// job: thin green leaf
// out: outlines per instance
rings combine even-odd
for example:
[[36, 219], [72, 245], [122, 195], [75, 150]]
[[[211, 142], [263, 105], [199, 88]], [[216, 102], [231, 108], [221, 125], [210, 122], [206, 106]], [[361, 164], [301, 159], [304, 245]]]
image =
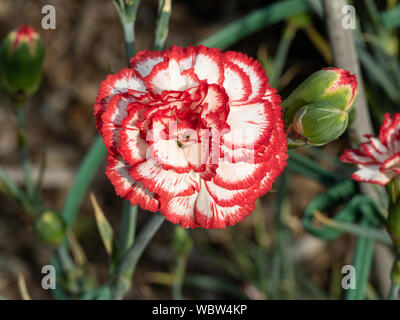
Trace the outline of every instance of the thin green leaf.
[[210, 47], [216, 47], [221, 49], [225, 49], [241, 39], [271, 24], [282, 21], [291, 16], [306, 12], [309, 8], [306, 0], [284, 0], [269, 5], [253, 12], [233, 22], [201, 42], [204, 45]]
[[92, 194], [91, 192], [90, 197], [94, 210], [96, 221], [97, 226], [101, 237], [108, 256], [111, 257], [113, 253], [113, 251], [114, 235], [113, 230], [110, 224], [106, 218], [101, 208], [98, 203], [96, 198], [93, 193]]

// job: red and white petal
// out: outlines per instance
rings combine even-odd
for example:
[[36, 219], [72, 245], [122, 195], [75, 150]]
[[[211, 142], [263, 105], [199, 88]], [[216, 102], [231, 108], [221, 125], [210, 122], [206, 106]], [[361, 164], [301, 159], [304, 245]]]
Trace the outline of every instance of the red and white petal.
[[362, 151], [358, 149], [346, 149], [342, 155], [340, 157], [340, 161], [348, 163], [350, 163], [362, 165], [366, 165], [377, 164], [377, 162], [369, 156], [367, 155]]
[[123, 121], [128, 115], [128, 109], [130, 104], [135, 100], [126, 95], [114, 95], [110, 101], [108, 107], [102, 115], [102, 124], [101, 133], [105, 145], [109, 151], [113, 151], [120, 146], [120, 133], [122, 126], [121, 126]]
[[141, 138], [139, 129], [125, 127], [121, 131], [120, 135], [121, 143], [119, 150], [124, 159], [132, 166], [145, 160], [149, 145]]
[[207, 93], [202, 103], [201, 114], [201, 118], [205, 126], [210, 128], [223, 129], [226, 125], [226, 120], [229, 113], [229, 109], [228, 102], [229, 98], [222, 88], [216, 85], [209, 85]]
[[369, 137], [369, 141], [374, 148], [375, 148], [376, 152], [383, 154], [385, 154], [389, 151], [388, 150], [378, 138], [373, 137]]
[[174, 59], [170, 59], [166, 58], [165, 61], [156, 65], [148, 76], [144, 79], [146, 83], [149, 90], [153, 93], [160, 95], [164, 91], [182, 91], [199, 85], [200, 82], [193, 70], [194, 69], [188, 69], [182, 72], [180, 70], [180, 66], [178, 61]]
[[206, 165], [208, 160], [208, 154], [206, 151], [205, 147], [208, 147], [200, 143], [194, 143], [189, 145], [185, 145], [182, 149], [183, 152], [186, 160], [192, 169], [198, 172], [200, 171], [204, 171]]
[[226, 61], [224, 64], [224, 79], [223, 86], [229, 98], [229, 102], [243, 102], [247, 100], [251, 93], [251, 86], [250, 79], [242, 69], [232, 62]]
[[397, 173], [398, 174], [400, 174], [400, 152], [399, 152], [386, 160], [386, 161], [383, 162], [381, 167], [380, 170], [381, 172], [385, 172], [389, 170], [391, 170]]
[[381, 142], [387, 147], [392, 154], [396, 153], [400, 150], [396, 150], [400, 147], [399, 143], [400, 137], [400, 114], [395, 114], [392, 118], [389, 113], [386, 113], [384, 122], [380, 130], [380, 134], [379, 134]]
[[383, 162], [388, 158], [388, 154], [383, 154], [377, 151], [375, 147], [369, 142], [365, 143], [362, 143], [361, 146], [362, 149], [365, 154], [374, 160], [378, 163], [382, 163]]
[[223, 188], [211, 181], [205, 181], [205, 185], [209, 194], [218, 205], [225, 206], [232, 206], [243, 203], [253, 203], [258, 197], [253, 188], [241, 189], [232, 190]]
[[154, 67], [156, 65], [164, 61], [164, 58], [167, 54], [167, 50], [162, 52], [158, 51], [143, 50], [136, 54], [130, 61], [130, 67], [139, 73], [143, 78], [149, 75]]
[[263, 177], [263, 173], [268, 164], [263, 162], [254, 164], [245, 162], [235, 163], [228, 162], [221, 159], [216, 170], [216, 174], [213, 179], [214, 183], [224, 188], [233, 190], [246, 188], [250, 187], [255, 184], [259, 183]]
[[206, 80], [208, 84], [217, 84], [222, 85], [224, 81], [224, 67], [222, 61], [221, 50], [214, 48], [208, 48], [204, 46], [200, 45], [194, 48], [196, 53], [193, 64], [194, 71], [200, 80]]
[[144, 118], [144, 114], [146, 110], [141, 104], [138, 104], [129, 109], [128, 116], [123, 120], [122, 124], [122, 128], [120, 134], [120, 144], [119, 151], [125, 160], [132, 165], [145, 160], [148, 148], [148, 145], [145, 140], [142, 139], [140, 130], [137, 126], [139, 121], [142, 121]]
[[222, 228], [233, 225], [243, 220], [247, 216], [254, 210], [254, 204], [237, 204], [233, 206], [226, 207], [218, 205], [210, 195], [203, 181], [202, 181], [199, 193], [196, 201], [195, 208], [195, 218], [196, 222], [200, 227], [207, 228]]
[[156, 199], [157, 196], [146, 188], [144, 186], [141, 182], [137, 181], [136, 181], [130, 193], [127, 194], [126, 199], [126, 200], [130, 201], [131, 205], [133, 206], [138, 205], [143, 209], [149, 211], [154, 212], [159, 210], [159, 200]]
[[242, 53], [231, 51], [229, 51], [223, 54], [224, 59], [233, 63], [242, 69], [249, 78], [251, 85], [251, 93], [247, 100], [248, 104], [249, 103], [257, 101], [263, 97], [266, 91], [268, 83], [268, 79], [263, 68], [257, 61], [250, 57]]
[[262, 161], [262, 158], [256, 156], [257, 152], [257, 150], [245, 148], [235, 148], [229, 147], [225, 145], [221, 145], [221, 156], [223, 157], [225, 161], [234, 162], [234, 163], [239, 162], [243, 162], [254, 163]]
[[145, 85], [142, 78], [133, 69], [126, 68], [114, 74], [109, 74], [104, 81], [100, 84], [100, 86], [96, 100], [98, 103], [105, 98], [111, 97], [116, 94], [126, 93], [130, 90], [133, 90], [141, 92], [147, 92]]
[[[274, 154], [269, 160], [268, 163], [270, 164], [264, 176], [260, 183], [255, 189], [255, 193], [259, 196], [263, 196], [266, 192], [270, 191], [275, 180], [281, 175], [283, 171], [286, 166], [286, 162], [288, 158], [288, 153], [287, 155], [286, 149], [282, 149], [278, 154]], [[282, 137], [284, 134], [282, 132]]]
[[166, 170], [172, 169], [179, 173], [188, 172], [190, 168], [183, 149], [179, 147], [176, 140], [159, 140], [152, 142], [147, 152], [146, 158], [155, 162], [162, 166]]
[[275, 119], [272, 108], [272, 105], [266, 101], [260, 103], [231, 107], [227, 120], [230, 127], [230, 132], [224, 135], [222, 139], [223, 143], [229, 147], [234, 149], [242, 147], [252, 149], [258, 149], [271, 132], [274, 127], [278, 125], [282, 120]]
[[198, 226], [196, 222], [195, 223], [194, 210], [195, 205], [198, 195], [197, 191], [189, 196], [178, 196], [168, 200], [160, 199], [161, 205], [160, 211], [166, 218], [169, 221], [176, 224], [179, 224], [186, 228], [194, 228]]
[[130, 201], [133, 205], [139, 204], [143, 209], [151, 211], [157, 211], [159, 207], [159, 203], [154, 194], [144, 187], [141, 183], [134, 180], [129, 173], [131, 166], [120, 158], [122, 157], [109, 155], [108, 158], [108, 162], [106, 172], [106, 174], [113, 185], [116, 191], [117, 195], [125, 198]]
[[396, 173], [392, 171], [382, 172], [380, 170], [380, 165], [376, 164], [372, 164], [374, 165], [361, 165], [359, 170], [358, 170], [350, 176], [354, 180], [360, 182], [365, 182], [377, 184], [383, 186], [387, 184], [396, 174]]
[[278, 91], [274, 88], [268, 87], [270, 88], [267, 88], [263, 97], [263, 100], [267, 100], [268, 101], [280, 111], [281, 111], [281, 107], [280, 106], [281, 102], [281, 98], [277, 92]]
[[[193, 68], [196, 54], [194, 47], [190, 46], [186, 48], [180, 48], [181, 50], [178, 55], [178, 58], [181, 70], [182, 71]], [[172, 46], [169, 52], [173, 52], [173, 50], [177, 47]]]
[[134, 179], [142, 182], [144, 186], [154, 193], [167, 199], [178, 196], [191, 195], [199, 189], [199, 175], [192, 171], [185, 173], [178, 173], [173, 170], [165, 170], [158, 164], [151, 160], [147, 160], [138, 164], [130, 170], [130, 173]]
[[114, 95], [119, 94], [123, 94], [133, 90], [137, 93], [141, 92], [145, 93], [147, 90], [142, 78], [132, 69], [125, 68], [117, 73], [108, 75], [105, 80], [101, 83], [100, 88], [98, 92], [94, 109], [94, 114], [96, 117], [98, 130], [101, 130], [102, 125], [101, 118], [102, 114], [106, 109], [110, 100]]

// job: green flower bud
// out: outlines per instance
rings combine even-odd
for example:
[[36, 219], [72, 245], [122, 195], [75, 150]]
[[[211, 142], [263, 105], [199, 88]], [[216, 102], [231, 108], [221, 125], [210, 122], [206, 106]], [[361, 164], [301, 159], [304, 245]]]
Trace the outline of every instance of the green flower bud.
[[387, 221], [387, 228], [393, 242], [397, 249], [400, 249], [400, 197], [399, 197], [396, 202], [394, 202], [390, 201], [389, 208], [389, 213]]
[[64, 237], [66, 229], [65, 224], [61, 216], [57, 213], [49, 210], [42, 213], [37, 219], [35, 223], [35, 229], [36, 233], [40, 239], [44, 242], [48, 244], [54, 245], [58, 245]]
[[351, 111], [358, 94], [358, 84], [355, 76], [350, 74], [348, 71], [336, 68], [326, 68], [313, 74], [309, 77], [293, 91], [291, 95], [282, 103], [284, 110], [284, 114], [285, 122], [287, 127], [291, 124], [295, 115], [303, 106], [318, 102], [321, 103], [330, 103], [338, 109], [344, 111], [349, 112]]
[[299, 109], [294, 118], [293, 123], [289, 131], [289, 138], [295, 137], [293, 139], [301, 140], [308, 144], [316, 146], [322, 146], [339, 138], [343, 134], [347, 127], [349, 118], [348, 113], [337, 108], [333, 105], [328, 103], [312, 103]]
[[42, 69], [44, 53], [44, 49], [39, 36], [34, 29], [26, 25], [21, 25], [18, 29], [10, 32], [2, 42], [0, 48], [0, 84], [1, 90], [13, 100], [18, 101], [23, 101], [36, 92], [40, 84], [42, 76]]

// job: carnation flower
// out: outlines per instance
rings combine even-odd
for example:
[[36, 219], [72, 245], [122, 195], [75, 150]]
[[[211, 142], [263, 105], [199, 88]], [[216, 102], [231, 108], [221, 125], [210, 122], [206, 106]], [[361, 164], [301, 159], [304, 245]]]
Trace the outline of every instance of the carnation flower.
[[241, 221], [254, 210], [255, 200], [271, 189], [272, 184], [285, 168], [287, 156], [287, 146], [280, 106], [280, 98], [268, 84], [268, 79], [259, 63], [243, 54], [235, 52], [222, 53], [219, 49], [198, 46], [185, 48], [175, 47], [161, 52], [144, 50], [131, 59], [130, 67], [108, 76], [101, 84], [95, 105], [95, 115], [98, 129], [109, 152], [106, 172], [118, 195], [146, 210], [159, 211], [170, 221], [186, 227], [223, 228]]
[[397, 113], [392, 117], [387, 113], [383, 124], [380, 130], [379, 137], [373, 137], [370, 135], [365, 135], [368, 141], [361, 144], [361, 148], [357, 149], [347, 149], [340, 158], [343, 162], [358, 164], [359, 170], [352, 174], [351, 178], [357, 181], [362, 182], [374, 183], [383, 186], [400, 173], [400, 113]]

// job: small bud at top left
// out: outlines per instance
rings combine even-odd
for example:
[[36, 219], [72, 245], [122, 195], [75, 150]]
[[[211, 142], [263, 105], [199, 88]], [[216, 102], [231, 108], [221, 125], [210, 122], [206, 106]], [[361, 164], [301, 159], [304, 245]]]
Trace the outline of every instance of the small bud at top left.
[[3, 40], [0, 47], [0, 85], [1, 91], [10, 97], [13, 101], [24, 101], [36, 92], [40, 84], [42, 76], [42, 69], [44, 53], [44, 49], [41, 42], [39, 34], [31, 27], [27, 25], [21, 25], [17, 29], [10, 32]]

